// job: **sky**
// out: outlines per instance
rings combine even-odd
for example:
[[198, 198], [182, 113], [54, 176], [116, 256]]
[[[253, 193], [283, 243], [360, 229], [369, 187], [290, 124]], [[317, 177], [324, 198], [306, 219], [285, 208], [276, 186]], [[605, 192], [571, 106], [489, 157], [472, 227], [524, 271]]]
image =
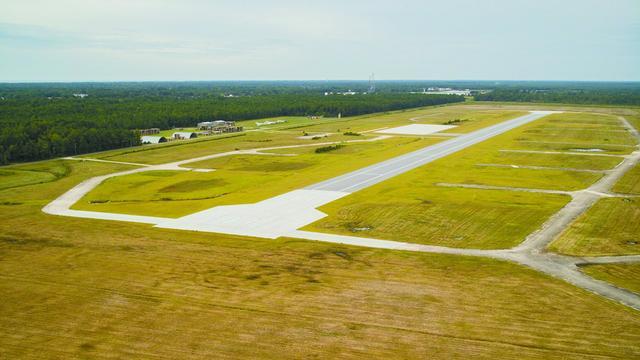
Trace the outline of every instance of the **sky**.
[[377, 79], [452, 80], [559, 80], [640, 81], [640, 0], [395, 0], [309, 1], [305, 0], [245, 1], [209, 0], [2, 0], [0, 15], [0, 82], [75, 81], [314, 80], [366, 80], [372, 72]]

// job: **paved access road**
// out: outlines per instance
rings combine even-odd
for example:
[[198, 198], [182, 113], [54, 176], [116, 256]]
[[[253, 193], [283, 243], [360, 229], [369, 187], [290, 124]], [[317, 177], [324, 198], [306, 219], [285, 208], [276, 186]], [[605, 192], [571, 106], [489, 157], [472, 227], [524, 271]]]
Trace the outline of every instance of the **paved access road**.
[[304, 188], [310, 190], [320, 190], [346, 192], [351, 193], [373, 185], [436, 160], [510, 130], [555, 112], [551, 111], [534, 111], [529, 114], [482, 129], [403, 155], [318, 183]]

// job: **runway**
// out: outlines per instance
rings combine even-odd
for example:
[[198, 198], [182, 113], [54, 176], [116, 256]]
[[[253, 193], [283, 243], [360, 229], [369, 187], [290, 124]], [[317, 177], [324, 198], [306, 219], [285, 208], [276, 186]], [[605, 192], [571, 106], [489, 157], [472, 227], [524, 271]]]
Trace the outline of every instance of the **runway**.
[[284, 236], [293, 236], [297, 230], [327, 216], [316, 208], [355, 192], [426, 164], [522, 125], [538, 119], [551, 113], [547, 111], [536, 111], [520, 117], [467, 134], [409, 153], [300, 189], [291, 191], [256, 203], [219, 206], [172, 220], [159, 223], [156, 227], [198, 231], [204, 231], [275, 239]]
[[[112, 177], [152, 170], [190, 170], [180, 166], [186, 163], [205, 159], [244, 153], [254, 153], [260, 149], [229, 152], [164, 164], [145, 167], [91, 178], [73, 188], [43, 208], [43, 212], [59, 215], [109, 220], [128, 221], [153, 224], [157, 227], [164, 228], [221, 233], [274, 239], [283, 236], [293, 236], [301, 228], [326, 216], [317, 208], [355, 192], [416, 168], [533, 121], [554, 112], [551, 111], [533, 111], [526, 115], [494, 125], [435, 144], [337, 177], [279, 195], [256, 203], [218, 206], [175, 219], [168, 218], [73, 210], [69, 208], [86, 194], [105, 180]], [[278, 148], [295, 148], [303, 145], [293, 145]], [[370, 140], [355, 140], [351, 142], [373, 141], [382, 137]]]
[[436, 160], [503, 133], [552, 113], [551, 111], [534, 111], [529, 114], [482, 129], [406, 154], [321, 182], [304, 188], [310, 190], [320, 190], [346, 192], [354, 192], [373, 185]]

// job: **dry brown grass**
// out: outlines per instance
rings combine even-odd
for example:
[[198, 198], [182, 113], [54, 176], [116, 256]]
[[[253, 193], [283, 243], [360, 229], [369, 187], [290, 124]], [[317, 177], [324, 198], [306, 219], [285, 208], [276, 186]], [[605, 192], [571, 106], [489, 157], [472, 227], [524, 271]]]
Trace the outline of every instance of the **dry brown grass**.
[[84, 178], [123, 167], [106, 164], [72, 163], [69, 175], [57, 181], [0, 191], [0, 201], [23, 201], [18, 205], [0, 205], [0, 347], [3, 358], [403, 358], [632, 358], [640, 356], [640, 313], [539, 273], [511, 264], [485, 259], [367, 249], [285, 239], [274, 241], [156, 229], [144, 225], [50, 216], [39, 211], [44, 204]]

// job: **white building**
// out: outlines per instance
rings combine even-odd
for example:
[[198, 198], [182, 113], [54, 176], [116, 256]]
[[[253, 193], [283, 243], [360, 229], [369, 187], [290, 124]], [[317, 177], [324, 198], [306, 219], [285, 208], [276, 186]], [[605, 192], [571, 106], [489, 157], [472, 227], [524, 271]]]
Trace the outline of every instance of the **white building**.
[[144, 144], [155, 144], [167, 142], [167, 140], [165, 137], [161, 136], [142, 136], [141, 139], [141, 143]]

